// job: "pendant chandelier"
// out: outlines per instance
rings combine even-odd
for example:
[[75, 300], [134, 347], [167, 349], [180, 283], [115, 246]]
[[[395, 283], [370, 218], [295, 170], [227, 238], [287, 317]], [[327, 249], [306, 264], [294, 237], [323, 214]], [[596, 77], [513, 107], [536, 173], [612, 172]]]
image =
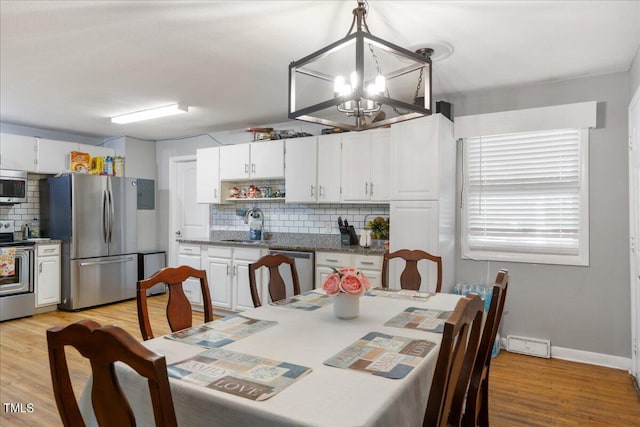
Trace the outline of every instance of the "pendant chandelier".
[[288, 117], [347, 130], [358, 131], [379, 127], [431, 114], [431, 49], [423, 49], [413, 52], [390, 43], [371, 34], [366, 23], [367, 7], [366, 1], [357, 1], [357, 6], [353, 11], [353, 21], [345, 37], [299, 60], [291, 62], [289, 66], [289, 104]]

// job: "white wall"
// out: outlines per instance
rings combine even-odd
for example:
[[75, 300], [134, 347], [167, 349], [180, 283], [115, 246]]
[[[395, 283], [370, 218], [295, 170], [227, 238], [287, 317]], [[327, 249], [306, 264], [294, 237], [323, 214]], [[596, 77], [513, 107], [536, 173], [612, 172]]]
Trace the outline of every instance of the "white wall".
[[639, 47], [632, 62], [629, 73], [630, 75], [630, 97], [632, 98], [640, 86], [640, 47]]
[[628, 175], [627, 112], [629, 100], [629, 72], [553, 83], [538, 84], [515, 88], [508, 88], [451, 97], [447, 100], [453, 103], [455, 116], [459, 116], [598, 100], [598, 128], [590, 131], [590, 267], [581, 267], [461, 260], [456, 263], [456, 281], [461, 282], [491, 282], [499, 268], [508, 268], [511, 277], [501, 333], [549, 339], [554, 346], [627, 358], [631, 358], [630, 305], [628, 238]]

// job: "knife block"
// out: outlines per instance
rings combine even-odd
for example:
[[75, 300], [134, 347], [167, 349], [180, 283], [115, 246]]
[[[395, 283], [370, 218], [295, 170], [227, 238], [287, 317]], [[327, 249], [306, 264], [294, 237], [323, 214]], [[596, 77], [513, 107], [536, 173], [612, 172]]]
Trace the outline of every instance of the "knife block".
[[359, 245], [359, 240], [356, 234], [355, 230], [353, 226], [346, 227], [342, 227], [340, 230], [341, 236], [341, 246]]

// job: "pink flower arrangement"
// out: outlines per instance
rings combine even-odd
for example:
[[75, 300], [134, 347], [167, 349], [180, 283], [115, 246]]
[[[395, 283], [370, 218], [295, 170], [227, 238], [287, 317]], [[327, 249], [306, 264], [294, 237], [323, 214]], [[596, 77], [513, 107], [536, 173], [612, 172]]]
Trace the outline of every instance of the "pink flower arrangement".
[[334, 268], [334, 273], [330, 274], [322, 285], [322, 288], [326, 291], [328, 295], [335, 295], [341, 292], [357, 296], [362, 296], [365, 292], [371, 288], [371, 283], [367, 277], [362, 272], [358, 271], [354, 268], [342, 268], [338, 270]]

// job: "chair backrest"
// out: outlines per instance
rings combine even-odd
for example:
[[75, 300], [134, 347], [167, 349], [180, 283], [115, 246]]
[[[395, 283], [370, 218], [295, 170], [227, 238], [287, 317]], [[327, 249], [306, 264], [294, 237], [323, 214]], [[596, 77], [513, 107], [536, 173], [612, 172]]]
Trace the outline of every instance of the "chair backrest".
[[54, 396], [64, 426], [76, 427], [85, 425], [76, 400], [70, 379], [65, 350], [65, 346], [71, 346], [77, 349], [81, 355], [89, 359], [93, 377], [91, 399], [96, 419], [100, 426], [128, 427], [136, 425], [133, 413], [126, 398], [120, 388], [114, 367], [114, 362], [122, 362], [130, 366], [140, 375], [148, 379], [156, 426], [177, 426], [167, 371], [165, 357], [150, 351], [124, 330], [114, 325], [103, 326], [89, 319], [84, 319], [64, 327], [54, 327], [47, 330], [47, 341]]
[[453, 312], [445, 322], [441, 345], [437, 360], [432, 384], [429, 395], [423, 426], [431, 426], [440, 427], [449, 425], [449, 418], [458, 419], [463, 409], [462, 403], [464, 396], [460, 400], [456, 395], [461, 390], [465, 391], [469, 383], [471, 370], [468, 366], [473, 366], [478, 349], [482, 325], [483, 303], [480, 297], [475, 295], [460, 298]]
[[175, 332], [192, 326], [192, 312], [191, 305], [183, 290], [183, 282], [189, 278], [199, 279], [203, 299], [204, 315], [205, 322], [213, 321], [213, 308], [207, 278], [206, 271], [195, 269], [189, 266], [183, 265], [176, 267], [169, 267], [162, 269], [149, 278], [137, 282], [137, 305], [139, 325], [143, 339], [147, 340], [154, 337], [149, 318], [147, 303], [147, 290], [158, 283], [166, 283], [168, 287], [169, 297], [166, 310], [166, 315], [171, 331]]
[[437, 264], [437, 279], [435, 292], [440, 292], [442, 284], [442, 257], [433, 255], [421, 250], [414, 250], [402, 249], [391, 253], [385, 253], [383, 262], [382, 277], [382, 287], [388, 288], [387, 278], [388, 274], [388, 264], [390, 259], [397, 258], [402, 258], [405, 262], [405, 267], [400, 277], [400, 285], [402, 289], [419, 290], [421, 285], [421, 277], [418, 270], [418, 261], [423, 260], [428, 260]]
[[477, 357], [473, 369], [469, 386], [466, 397], [466, 402], [462, 422], [462, 426], [479, 426], [488, 427], [489, 423], [488, 412], [488, 388], [489, 370], [493, 347], [495, 342], [505, 303], [509, 279], [508, 270], [499, 270], [493, 287], [490, 307], [485, 321]]
[[261, 306], [260, 296], [257, 289], [256, 278], [256, 270], [262, 267], [267, 267], [269, 270], [269, 277], [268, 290], [272, 301], [278, 301], [286, 298], [286, 285], [279, 271], [280, 264], [289, 264], [293, 283], [293, 295], [300, 295], [300, 284], [294, 259], [281, 254], [274, 254], [272, 255], [265, 255], [255, 262], [249, 265], [249, 279], [251, 296], [255, 308]]

